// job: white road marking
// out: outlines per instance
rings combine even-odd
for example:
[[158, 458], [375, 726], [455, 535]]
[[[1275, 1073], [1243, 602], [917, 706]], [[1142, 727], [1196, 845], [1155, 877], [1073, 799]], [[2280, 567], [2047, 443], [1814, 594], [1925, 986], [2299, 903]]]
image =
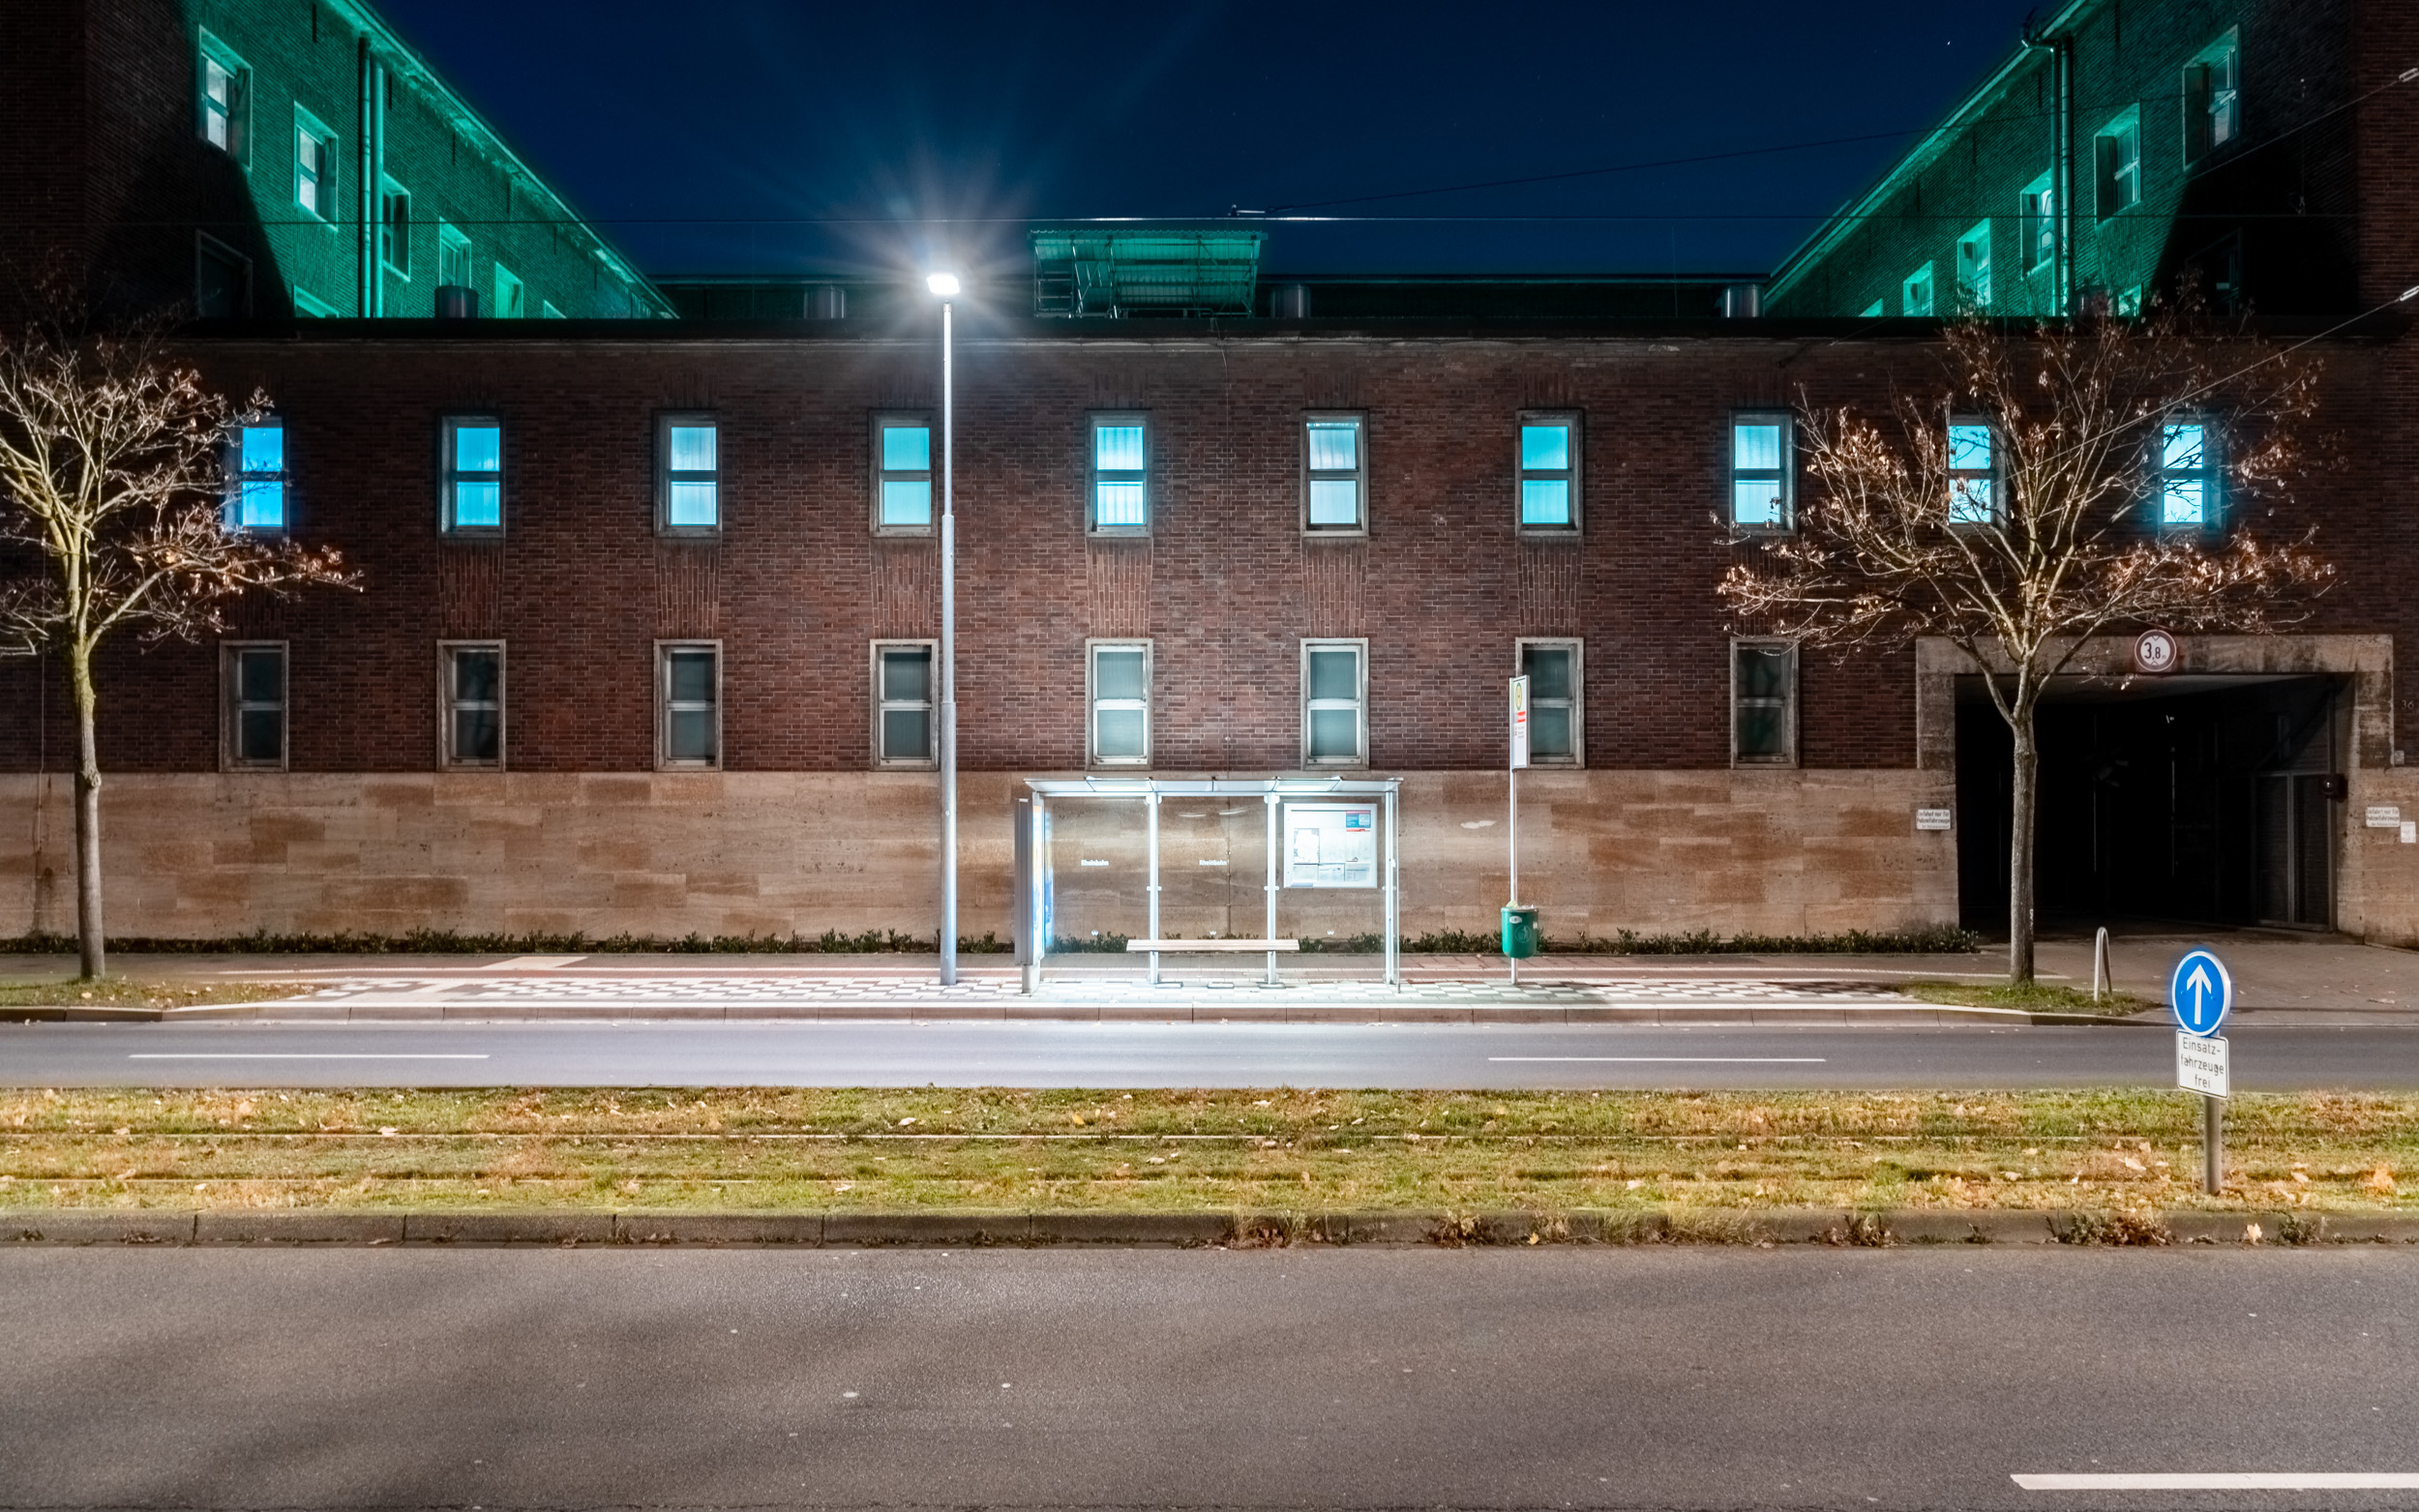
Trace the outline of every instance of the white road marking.
[[509, 959], [495, 964], [494, 969], [556, 969], [574, 964], [587, 959], [579, 955], [528, 955]]
[[350, 1053], [294, 1052], [133, 1052], [127, 1058], [134, 1060], [483, 1060], [491, 1057], [487, 1053]]
[[2208, 1472], [2204, 1473], [2120, 1473], [2016, 1474], [2011, 1477], [2021, 1489], [2036, 1491], [2381, 1490], [2419, 1490], [2419, 1472]]
[[1489, 1062], [1539, 1062], [1556, 1063], [1578, 1062], [1601, 1063], [1728, 1064], [1794, 1064], [1826, 1063], [1826, 1057], [1584, 1056], [1489, 1056]]

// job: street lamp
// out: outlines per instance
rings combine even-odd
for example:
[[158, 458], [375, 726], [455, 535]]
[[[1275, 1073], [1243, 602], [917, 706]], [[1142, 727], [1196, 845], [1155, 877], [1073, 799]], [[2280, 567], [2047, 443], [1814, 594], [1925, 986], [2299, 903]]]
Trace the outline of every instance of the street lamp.
[[941, 904], [939, 979], [941, 986], [954, 985], [957, 979], [957, 764], [954, 675], [953, 348], [953, 302], [962, 288], [956, 275], [935, 272], [926, 279], [928, 290], [941, 300], [942, 510], [941, 519], [941, 594], [939, 760], [942, 833]]

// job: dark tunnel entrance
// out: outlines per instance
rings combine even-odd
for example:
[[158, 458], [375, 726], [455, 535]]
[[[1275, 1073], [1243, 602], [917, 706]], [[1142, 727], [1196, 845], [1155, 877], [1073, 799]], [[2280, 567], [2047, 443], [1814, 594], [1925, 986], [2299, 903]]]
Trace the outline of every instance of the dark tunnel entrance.
[[[2037, 850], [2037, 925], [2044, 931], [2085, 928], [2117, 919], [2331, 928], [2350, 697], [2342, 679], [2327, 676], [2203, 675], [2152, 679], [2059, 678], [2039, 709], [2041, 795]], [[1957, 678], [1957, 781], [1960, 914], [1967, 927], [1997, 934], [2006, 930], [2013, 740], [1977, 675]]]

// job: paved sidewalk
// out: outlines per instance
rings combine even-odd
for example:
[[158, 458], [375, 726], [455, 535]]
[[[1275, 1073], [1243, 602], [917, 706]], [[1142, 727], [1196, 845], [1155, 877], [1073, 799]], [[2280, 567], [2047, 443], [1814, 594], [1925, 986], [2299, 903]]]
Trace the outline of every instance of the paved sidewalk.
[[[1261, 959], [1167, 956], [1161, 987], [1147, 986], [1139, 957], [1081, 956], [1050, 962], [1041, 993], [1025, 996], [1007, 956], [962, 957], [959, 985], [939, 987], [936, 957], [784, 955], [333, 956], [117, 956], [112, 969], [130, 977], [194, 984], [231, 980], [309, 983], [309, 996], [271, 1003], [175, 1014], [328, 1021], [604, 1018], [1029, 1018], [1174, 1021], [1337, 1020], [1792, 1023], [2005, 1022], [2026, 1016], [1913, 1005], [1894, 989], [1909, 981], [1992, 982], [2003, 978], [2003, 956], [1988, 951], [1970, 955], [1545, 956], [1524, 964], [1520, 987], [1509, 986], [1502, 959], [1483, 956], [1405, 956], [1403, 990], [1384, 987], [1376, 956], [1305, 956], [1283, 963], [1281, 988], [1260, 985]], [[2419, 1024], [2419, 953], [2279, 931], [2148, 931], [2122, 934], [2110, 951], [2117, 989], [2157, 1002], [2173, 960], [2195, 944], [2214, 944], [2235, 978], [2239, 1021], [2320, 1024]], [[2066, 936], [2044, 941], [2037, 961], [2043, 980], [2080, 988], [2090, 983], [2090, 940]], [[66, 957], [0, 957], [0, 981], [58, 980], [75, 969]]]

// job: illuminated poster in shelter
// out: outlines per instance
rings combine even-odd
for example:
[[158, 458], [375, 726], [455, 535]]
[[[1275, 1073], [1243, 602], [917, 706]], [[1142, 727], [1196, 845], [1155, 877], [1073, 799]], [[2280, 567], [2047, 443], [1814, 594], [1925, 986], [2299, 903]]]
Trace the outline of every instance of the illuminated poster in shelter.
[[1284, 806], [1283, 821], [1286, 838], [1284, 885], [1290, 887], [1372, 888], [1378, 886], [1377, 807], [1375, 803], [1290, 803]]

